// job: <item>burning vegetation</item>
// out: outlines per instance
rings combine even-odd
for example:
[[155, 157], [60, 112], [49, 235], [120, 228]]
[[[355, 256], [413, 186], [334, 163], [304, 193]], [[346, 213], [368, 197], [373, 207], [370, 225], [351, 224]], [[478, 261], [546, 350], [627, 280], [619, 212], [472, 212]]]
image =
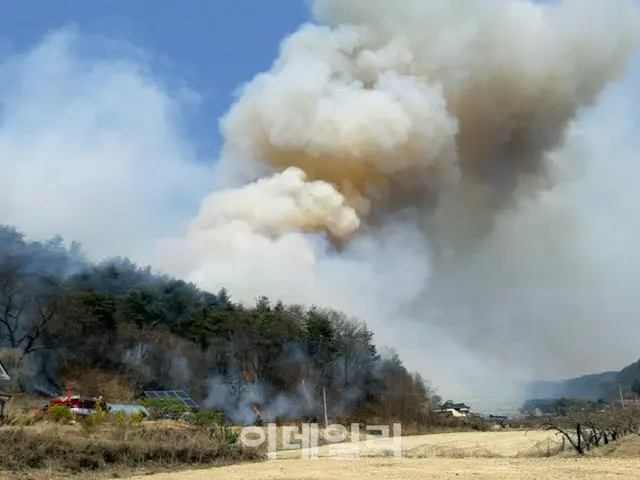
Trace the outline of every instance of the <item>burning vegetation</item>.
[[[337, 311], [272, 302], [264, 296], [251, 306], [234, 303], [225, 289], [213, 295], [183, 281], [157, 275], [126, 260], [113, 260], [97, 265], [89, 263], [78, 252], [77, 245], [67, 250], [59, 239], [41, 243], [26, 241], [19, 232], [6, 226], [0, 229], [0, 337], [3, 342], [0, 357], [12, 374], [12, 388], [47, 397], [64, 390], [63, 380], [67, 372], [112, 371], [128, 377], [140, 390], [187, 389], [204, 410], [221, 411], [232, 424], [252, 424], [258, 416], [266, 422], [322, 417], [322, 388], [326, 392], [329, 414], [333, 419], [363, 413], [415, 422], [425, 417], [433, 393], [421, 378], [408, 372], [396, 354], [379, 352], [365, 323]], [[89, 381], [76, 383], [75, 393], [94, 396], [103, 392], [88, 389]], [[133, 398], [117, 398], [117, 393], [109, 402], [130, 402]]]

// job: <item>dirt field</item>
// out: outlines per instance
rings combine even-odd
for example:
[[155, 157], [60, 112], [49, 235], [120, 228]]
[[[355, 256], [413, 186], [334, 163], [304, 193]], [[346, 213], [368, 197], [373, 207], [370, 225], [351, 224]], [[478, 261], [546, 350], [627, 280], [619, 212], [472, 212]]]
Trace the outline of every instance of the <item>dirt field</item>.
[[307, 449], [278, 452], [278, 458], [301, 458], [306, 455], [313, 459], [313, 452], [319, 457], [343, 457], [392, 455], [393, 451], [401, 452], [404, 457], [415, 457], [434, 456], [457, 457], [481, 456], [486, 457], [507, 457], [530, 454], [534, 452], [557, 451], [561, 444], [561, 440], [556, 434], [543, 431], [503, 431], [499, 432], [477, 432], [449, 433], [402, 437], [399, 448], [395, 449], [394, 438], [365, 442], [349, 442], [318, 447], [316, 453]]
[[388, 459], [368, 458], [353, 461], [325, 459], [311, 460], [277, 460], [255, 465], [242, 465], [223, 468], [137, 477], [138, 479], [169, 480], [248, 480], [257, 478], [268, 480], [327, 480], [337, 478], [351, 480], [359, 479], [436, 480], [470, 479], [477, 480], [511, 480], [515, 479], [530, 480], [582, 480], [635, 479], [640, 478], [640, 459], [626, 460], [597, 458], [581, 459], [513, 459], [491, 458], [438, 458], [392, 460]]
[[439, 434], [402, 438], [402, 448], [404, 455], [403, 459], [381, 458], [379, 449], [365, 448], [360, 449], [361, 458], [352, 460], [329, 458], [331, 451], [327, 446], [317, 448], [318, 459], [300, 460], [300, 450], [278, 453], [278, 459], [259, 464], [245, 465], [167, 474], [147, 475], [137, 479], [170, 480], [204, 480], [212, 478], [219, 480], [248, 480], [254, 478], [273, 480], [321, 480], [338, 478], [351, 479], [368, 479], [373, 478], [418, 480], [426, 478], [435, 480], [456, 479], [491, 480], [521, 479], [526, 480], [577, 480], [640, 479], [640, 459], [636, 453], [630, 458], [599, 457], [587, 458], [535, 458], [536, 452], [542, 453], [559, 441], [553, 433], [537, 432], [486, 432]]

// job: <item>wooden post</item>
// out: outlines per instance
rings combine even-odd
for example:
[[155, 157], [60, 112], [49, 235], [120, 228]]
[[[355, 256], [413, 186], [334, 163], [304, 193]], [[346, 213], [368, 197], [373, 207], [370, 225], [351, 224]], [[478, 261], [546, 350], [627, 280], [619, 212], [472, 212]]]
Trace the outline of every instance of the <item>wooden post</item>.
[[7, 402], [11, 399], [11, 395], [9, 395], [4, 393], [0, 393], [0, 420], [4, 419], [5, 415], [5, 407]]

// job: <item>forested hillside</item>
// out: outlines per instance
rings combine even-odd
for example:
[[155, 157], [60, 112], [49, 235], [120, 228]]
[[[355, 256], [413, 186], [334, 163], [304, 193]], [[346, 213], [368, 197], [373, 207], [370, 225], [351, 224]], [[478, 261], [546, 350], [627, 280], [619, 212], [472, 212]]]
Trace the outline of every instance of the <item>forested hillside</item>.
[[626, 398], [634, 398], [640, 395], [640, 360], [625, 367], [619, 371], [612, 371], [595, 374], [591, 374], [565, 380], [555, 381], [536, 381], [528, 383], [527, 388], [530, 398], [564, 398], [615, 401], [619, 399], [621, 395]]
[[224, 411], [235, 422], [248, 422], [254, 418], [253, 404], [261, 404], [264, 420], [318, 415], [324, 386], [331, 416], [364, 415], [420, 421], [428, 414], [430, 402], [437, 400], [419, 375], [412, 375], [393, 352], [382, 354], [373, 343], [373, 336], [362, 319], [349, 318], [340, 312], [313, 306], [287, 305], [262, 297], [253, 306], [234, 303], [231, 292], [207, 293], [183, 281], [155, 274], [124, 259], [114, 259], [98, 264], [88, 263], [76, 242], [67, 248], [60, 237], [46, 242], [28, 242], [21, 233], [7, 226], [0, 228], [0, 358], [13, 375], [14, 388], [33, 394], [48, 395], [65, 390], [59, 381], [65, 371], [90, 369], [114, 372], [132, 378], [140, 389], [186, 389], [206, 408]]

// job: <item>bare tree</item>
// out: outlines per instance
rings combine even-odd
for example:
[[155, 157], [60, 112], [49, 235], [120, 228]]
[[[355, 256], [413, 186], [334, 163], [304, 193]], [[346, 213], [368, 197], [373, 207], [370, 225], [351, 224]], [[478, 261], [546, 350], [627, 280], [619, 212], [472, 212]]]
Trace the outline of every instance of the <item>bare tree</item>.
[[0, 343], [4, 346], [21, 352], [22, 358], [35, 351], [48, 347], [41, 340], [47, 329], [58, 316], [62, 299], [62, 291], [58, 284], [50, 279], [39, 277], [29, 277], [21, 273], [18, 268], [6, 263], [0, 267]]
[[568, 412], [562, 416], [549, 416], [543, 422], [542, 427], [551, 430], [555, 430], [564, 436], [571, 446], [579, 455], [583, 455], [592, 448], [618, 440], [626, 435], [637, 432], [640, 418], [640, 413], [637, 408], [630, 408], [611, 406], [592, 408], [584, 408]]
[[337, 333], [337, 353], [336, 364], [339, 365], [339, 374], [342, 378], [342, 386], [345, 390], [355, 385], [357, 382], [368, 369], [371, 362], [371, 357], [366, 350], [371, 335], [363, 322], [347, 318], [346, 316], [337, 312], [332, 312], [332, 317]]
[[9, 264], [5, 264], [0, 267], [0, 343], [5, 345], [10, 348], [15, 349], [20, 346], [20, 332], [22, 329], [23, 320], [28, 304], [27, 292], [19, 271], [17, 268]]
[[543, 422], [542, 427], [547, 430], [553, 430], [564, 436], [576, 453], [583, 456], [586, 450], [582, 429], [582, 424], [578, 421], [573, 421], [573, 419], [565, 417], [549, 417]]

